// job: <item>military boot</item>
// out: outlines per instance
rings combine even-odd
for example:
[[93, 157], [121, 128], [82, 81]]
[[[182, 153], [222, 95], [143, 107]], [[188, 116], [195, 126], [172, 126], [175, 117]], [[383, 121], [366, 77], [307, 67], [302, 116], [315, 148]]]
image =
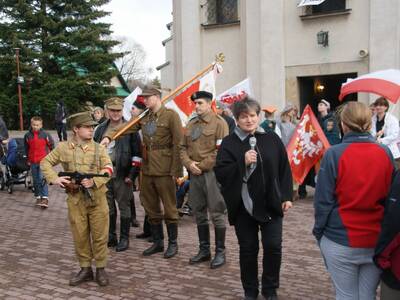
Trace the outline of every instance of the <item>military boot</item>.
[[116, 234], [116, 214], [110, 214], [109, 219], [110, 219], [109, 228], [109, 234], [107, 247], [114, 247], [116, 246], [118, 242]]
[[108, 277], [106, 272], [104, 268], [97, 268], [96, 271], [96, 282], [97, 282], [99, 286], [107, 286], [109, 283]]
[[208, 223], [207, 225], [203, 225], [197, 226], [198, 231], [199, 243], [199, 250], [197, 254], [189, 260], [189, 264], [194, 264], [210, 260], [211, 259], [210, 248], [210, 235]]
[[93, 280], [93, 272], [91, 267], [82, 267], [81, 270], [70, 279], [69, 284], [71, 286], [76, 286], [84, 282], [90, 281]]
[[120, 239], [118, 245], [116, 246], [116, 250], [117, 252], [121, 252], [127, 250], [129, 246], [129, 237], [130, 225], [131, 219], [129, 218], [121, 218], [120, 221]]
[[217, 268], [225, 264], [225, 238], [226, 228], [224, 227], [216, 227], [215, 230], [215, 244], [216, 250], [214, 259], [211, 261], [210, 268], [213, 269]]
[[171, 224], [167, 224], [168, 240], [168, 247], [164, 254], [164, 258], [170, 258], [176, 255], [178, 251], [177, 237], [178, 233], [178, 228], [177, 223], [173, 223]]
[[164, 240], [163, 227], [162, 223], [159, 224], [151, 225], [151, 228], [153, 240], [153, 244], [147, 249], [143, 251], [143, 256], [149, 256], [156, 253], [165, 251], [164, 250]]
[[151, 226], [148, 220], [148, 216], [146, 214], [144, 219], [143, 226], [143, 233], [137, 234], [135, 238], [142, 239], [148, 238], [152, 236], [151, 231]]

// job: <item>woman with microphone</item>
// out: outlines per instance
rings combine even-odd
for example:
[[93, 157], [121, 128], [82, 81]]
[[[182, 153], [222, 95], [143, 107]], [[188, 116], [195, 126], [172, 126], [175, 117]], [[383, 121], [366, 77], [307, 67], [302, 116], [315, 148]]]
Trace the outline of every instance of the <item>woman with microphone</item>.
[[248, 98], [233, 104], [232, 111], [237, 123], [234, 133], [224, 138], [217, 155], [216, 165], [214, 169], [217, 179], [221, 186], [221, 192], [227, 205], [229, 222], [234, 226], [240, 249], [240, 261], [241, 279], [246, 299], [256, 299], [259, 293], [258, 271], [259, 231], [261, 231], [261, 237], [263, 248], [263, 266], [261, 292], [267, 300], [278, 299], [276, 290], [279, 286], [279, 275], [281, 263], [282, 231], [282, 221], [283, 215], [292, 205], [292, 176], [285, 147], [278, 136], [273, 132], [261, 132], [257, 131], [260, 120], [260, 106], [258, 102]]

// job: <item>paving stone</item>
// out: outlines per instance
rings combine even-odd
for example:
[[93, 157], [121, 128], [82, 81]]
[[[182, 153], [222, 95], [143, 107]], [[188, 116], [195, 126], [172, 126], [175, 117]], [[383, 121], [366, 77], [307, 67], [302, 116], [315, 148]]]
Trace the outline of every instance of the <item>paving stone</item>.
[[[140, 233], [143, 228], [131, 228], [130, 250], [118, 253], [111, 249], [107, 270], [110, 278], [110, 286], [101, 288], [94, 282], [85, 283], [77, 287], [68, 287], [68, 281], [71, 275], [79, 270], [74, 250], [68, 219], [65, 192], [54, 186], [49, 187], [49, 208], [45, 210], [35, 207], [35, 200], [32, 193], [22, 185], [16, 185], [12, 195], [0, 190], [0, 235], [2, 239], [0, 246], [0, 299], [23, 299], [109, 299], [153, 299], [211, 299], [239, 300], [243, 298], [240, 277], [238, 243], [232, 227], [227, 230], [226, 250], [227, 262], [225, 266], [212, 271], [207, 262], [192, 266], [188, 264], [189, 258], [198, 252], [198, 247], [196, 226], [192, 217], [184, 216], [179, 224], [179, 254], [171, 259], [164, 259], [161, 253], [146, 258], [141, 255], [142, 251], [151, 245], [148, 242], [134, 238], [135, 234]], [[314, 218], [312, 200], [309, 198], [295, 203], [285, 218], [283, 240], [283, 257], [281, 275], [280, 299], [286, 300], [299, 299], [334, 299], [333, 290], [317, 245], [311, 233]], [[138, 220], [142, 222], [144, 213], [136, 192], [135, 196]], [[261, 270], [262, 259], [260, 250], [259, 265]], [[211, 242], [215, 239], [211, 229]], [[214, 242], [211, 248], [214, 252]]]

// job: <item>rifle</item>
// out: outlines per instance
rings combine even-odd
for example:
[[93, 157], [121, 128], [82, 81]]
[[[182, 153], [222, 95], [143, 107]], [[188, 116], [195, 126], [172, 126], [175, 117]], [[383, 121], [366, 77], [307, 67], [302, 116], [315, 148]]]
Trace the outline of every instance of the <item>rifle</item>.
[[83, 192], [87, 199], [93, 200], [92, 195], [92, 194], [88, 189], [81, 185], [81, 181], [84, 179], [90, 179], [96, 177], [109, 177], [108, 173], [101, 174], [91, 173], [81, 173], [77, 171], [73, 172], [59, 172], [58, 175], [60, 177], [68, 177], [76, 182], [74, 183], [78, 185]]

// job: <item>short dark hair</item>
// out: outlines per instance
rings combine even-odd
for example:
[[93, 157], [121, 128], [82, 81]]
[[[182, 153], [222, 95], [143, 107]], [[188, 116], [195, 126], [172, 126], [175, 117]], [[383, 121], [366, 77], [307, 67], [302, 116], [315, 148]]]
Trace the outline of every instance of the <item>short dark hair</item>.
[[250, 110], [254, 110], [259, 116], [261, 109], [260, 104], [255, 100], [248, 97], [246, 97], [241, 100], [236, 102], [233, 104], [231, 109], [235, 119], [238, 119], [241, 114], [244, 113], [248, 113]]
[[389, 107], [389, 103], [387, 99], [383, 97], [379, 97], [381, 98], [376, 99], [374, 103], [375, 106], [384, 106], [388, 108]]

